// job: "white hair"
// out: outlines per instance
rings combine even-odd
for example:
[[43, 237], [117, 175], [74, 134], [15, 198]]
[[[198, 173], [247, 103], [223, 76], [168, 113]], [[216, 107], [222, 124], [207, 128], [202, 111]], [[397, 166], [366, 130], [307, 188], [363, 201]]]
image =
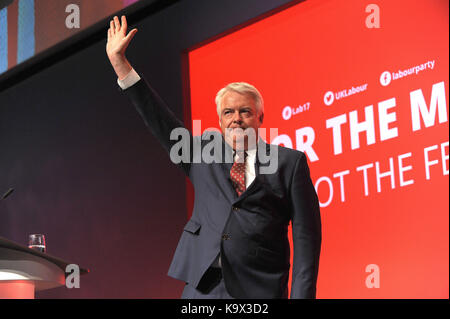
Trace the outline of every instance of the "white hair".
[[261, 114], [264, 113], [264, 102], [262, 96], [258, 90], [252, 85], [248, 83], [244, 82], [234, 82], [229, 84], [220, 90], [218, 92], [215, 99], [215, 102], [217, 106], [217, 113], [220, 119], [221, 116], [220, 113], [222, 100], [225, 94], [230, 91], [234, 91], [241, 94], [248, 95], [252, 97], [255, 103], [257, 114]]

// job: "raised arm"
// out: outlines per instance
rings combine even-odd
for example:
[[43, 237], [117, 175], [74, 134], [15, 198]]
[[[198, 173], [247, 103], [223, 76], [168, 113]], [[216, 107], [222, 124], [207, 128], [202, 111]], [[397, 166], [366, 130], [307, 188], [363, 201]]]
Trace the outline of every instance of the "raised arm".
[[[173, 163], [178, 165], [189, 176], [190, 165], [192, 156], [191, 152], [193, 143], [193, 138], [189, 131], [185, 129], [183, 123], [177, 119], [173, 113], [153, 88], [135, 72], [131, 72], [133, 68], [125, 56], [125, 52], [129, 44], [136, 33], [138, 29], [133, 29], [127, 35], [127, 24], [126, 17], [122, 15], [121, 24], [116, 16], [111, 20], [108, 32], [108, 39], [106, 48], [106, 52], [111, 63], [119, 79], [119, 84], [122, 88], [124, 93], [128, 96], [150, 131], [154, 135], [169, 154]], [[178, 156], [178, 149], [189, 151], [182, 157]], [[178, 147], [173, 148], [176, 143]]]

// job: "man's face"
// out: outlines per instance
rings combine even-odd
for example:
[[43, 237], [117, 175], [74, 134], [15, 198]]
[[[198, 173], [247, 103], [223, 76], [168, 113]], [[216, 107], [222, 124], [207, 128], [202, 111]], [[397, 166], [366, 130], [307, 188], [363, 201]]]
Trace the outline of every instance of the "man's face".
[[[258, 114], [257, 111], [255, 102], [251, 96], [233, 91], [227, 91], [222, 99], [219, 123], [226, 142], [235, 149], [246, 149], [254, 147], [254, 143], [257, 141], [258, 133], [258, 129], [262, 123], [263, 114]], [[249, 134], [243, 134], [243, 130], [249, 129], [253, 129], [246, 132], [254, 132], [255, 135], [251, 137]]]

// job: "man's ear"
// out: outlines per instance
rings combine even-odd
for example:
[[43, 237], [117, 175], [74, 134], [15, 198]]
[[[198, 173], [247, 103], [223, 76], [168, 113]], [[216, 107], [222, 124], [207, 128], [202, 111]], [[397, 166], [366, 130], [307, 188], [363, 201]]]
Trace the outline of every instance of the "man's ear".
[[263, 123], [264, 113], [261, 113], [259, 117], [259, 120], [261, 124]]

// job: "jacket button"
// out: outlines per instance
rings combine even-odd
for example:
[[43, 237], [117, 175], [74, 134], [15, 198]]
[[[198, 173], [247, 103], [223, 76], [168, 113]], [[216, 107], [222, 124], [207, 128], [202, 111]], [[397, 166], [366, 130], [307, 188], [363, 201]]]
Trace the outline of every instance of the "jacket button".
[[235, 206], [232, 206], [232, 210], [237, 211], [239, 210], [239, 208]]
[[222, 236], [222, 240], [226, 240], [230, 239], [230, 236], [227, 234], [223, 234]]

